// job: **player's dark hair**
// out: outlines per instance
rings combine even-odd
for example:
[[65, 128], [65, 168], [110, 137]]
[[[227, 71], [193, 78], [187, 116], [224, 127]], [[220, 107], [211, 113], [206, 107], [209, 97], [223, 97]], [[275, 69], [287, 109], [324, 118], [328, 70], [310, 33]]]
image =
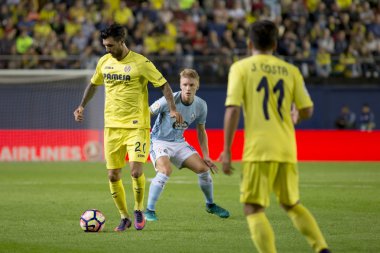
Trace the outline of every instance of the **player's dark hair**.
[[258, 21], [253, 23], [250, 28], [249, 31], [249, 37], [252, 42], [254, 47], [258, 50], [264, 51], [273, 49], [275, 46], [277, 42], [278, 38], [278, 30], [276, 26], [272, 21], [266, 20], [261, 20], [263, 21]]
[[110, 37], [113, 37], [115, 41], [126, 41], [126, 37], [127, 33], [125, 27], [122, 26], [116, 23], [113, 24], [109, 26], [105, 29], [101, 31], [101, 35], [99, 36], [103, 39], [106, 39]]

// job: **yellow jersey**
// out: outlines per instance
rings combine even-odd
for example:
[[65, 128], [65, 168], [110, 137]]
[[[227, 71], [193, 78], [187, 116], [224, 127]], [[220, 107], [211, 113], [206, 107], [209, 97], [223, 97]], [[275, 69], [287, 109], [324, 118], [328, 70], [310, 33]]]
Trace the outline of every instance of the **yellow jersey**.
[[298, 109], [314, 106], [305, 86], [303, 78], [297, 67], [282, 60], [272, 55], [255, 55], [236, 62], [231, 66], [228, 79], [228, 88], [225, 106], [242, 106], [244, 115], [244, 127], [245, 131], [243, 157], [243, 161], [271, 161], [295, 163], [297, 159], [295, 132], [291, 117], [291, 106], [293, 102]]
[[99, 59], [95, 72], [91, 79], [91, 83], [95, 85], [105, 85], [105, 107], [104, 111], [105, 127], [118, 128], [150, 128], [150, 114], [148, 100], [148, 90], [147, 86], [148, 82], [152, 83], [154, 87], [159, 87], [165, 84], [167, 81], [157, 69], [152, 62], [142, 55], [130, 50], [126, 57], [119, 61], [111, 56], [111, 54], [107, 54]]

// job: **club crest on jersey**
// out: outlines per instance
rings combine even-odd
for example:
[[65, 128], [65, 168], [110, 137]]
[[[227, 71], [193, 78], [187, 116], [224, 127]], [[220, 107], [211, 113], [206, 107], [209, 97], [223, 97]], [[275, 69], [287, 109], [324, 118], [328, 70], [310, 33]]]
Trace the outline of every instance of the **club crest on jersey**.
[[129, 72], [131, 71], [131, 66], [130, 65], [126, 65], [124, 68], [124, 72], [128, 73]]
[[191, 116], [191, 117], [192, 122], [195, 118], [195, 113], [192, 113]]
[[160, 103], [156, 102], [152, 105], [152, 109], [154, 113], [156, 111], [159, 110], [160, 106]]
[[174, 129], [178, 130], [182, 130], [187, 129], [189, 125], [188, 122], [184, 121], [183, 123], [174, 122], [172, 126]]

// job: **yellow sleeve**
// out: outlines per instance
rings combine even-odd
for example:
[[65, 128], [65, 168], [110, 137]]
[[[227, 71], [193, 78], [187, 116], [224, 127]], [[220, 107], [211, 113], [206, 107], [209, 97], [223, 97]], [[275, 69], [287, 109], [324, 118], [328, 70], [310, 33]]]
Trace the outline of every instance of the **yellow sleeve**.
[[157, 69], [153, 63], [149, 60], [145, 58], [145, 60], [140, 63], [140, 65], [142, 76], [144, 76], [148, 81], [152, 83], [154, 87], [159, 87], [167, 83], [167, 81], [163, 76]]
[[313, 103], [311, 99], [302, 76], [299, 70], [295, 67], [294, 68], [295, 79], [294, 92], [294, 101], [296, 105], [296, 108], [299, 109], [305, 108], [313, 106]]
[[227, 98], [226, 99], [225, 106], [241, 106], [243, 102], [244, 88], [244, 86], [243, 77], [237, 64], [233, 64], [230, 68], [229, 74], [228, 77]]
[[104, 83], [103, 75], [101, 71], [102, 66], [104, 62], [104, 58], [102, 57], [98, 62], [96, 68], [96, 69], [91, 79], [91, 83], [95, 85], [103, 85]]

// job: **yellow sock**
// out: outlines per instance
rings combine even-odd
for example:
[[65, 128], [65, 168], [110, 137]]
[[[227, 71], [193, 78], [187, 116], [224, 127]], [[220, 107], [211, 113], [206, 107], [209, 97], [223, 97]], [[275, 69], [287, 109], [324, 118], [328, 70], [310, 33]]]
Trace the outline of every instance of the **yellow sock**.
[[143, 173], [140, 177], [136, 178], [132, 177], [132, 183], [135, 201], [134, 210], [143, 210], [144, 208], [143, 203], [144, 199], [145, 187], [145, 176]]
[[303, 205], [299, 204], [294, 207], [288, 211], [288, 215], [292, 221], [294, 225], [306, 238], [308, 242], [316, 252], [318, 252], [323, 249], [328, 247], [326, 242], [315, 219], [308, 209], [303, 206]]
[[247, 220], [252, 239], [256, 247], [260, 253], [276, 253], [274, 234], [272, 227], [264, 212], [253, 214], [246, 216]]
[[110, 190], [115, 204], [119, 211], [121, 216], [121, 218], [128, 218], [129, 216], [129, 214], [127, 208], [126, 196], [122, 180], [118, 180], [120, 181], [113, 182], [109, 181]]

